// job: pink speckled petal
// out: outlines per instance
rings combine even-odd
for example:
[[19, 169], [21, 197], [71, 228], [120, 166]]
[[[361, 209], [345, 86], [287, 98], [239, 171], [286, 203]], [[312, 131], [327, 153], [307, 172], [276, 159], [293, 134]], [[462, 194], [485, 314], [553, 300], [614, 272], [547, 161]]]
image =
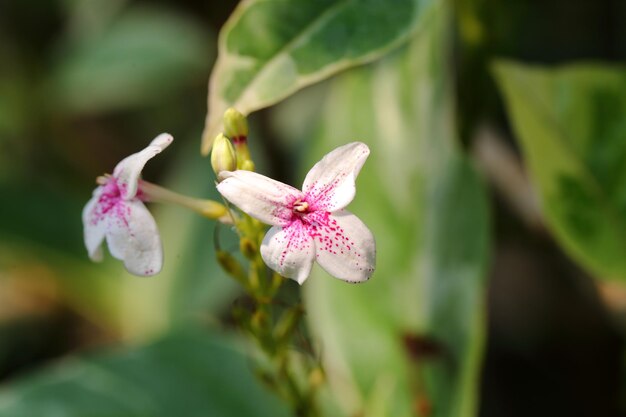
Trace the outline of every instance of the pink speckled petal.
[[315, 249], [314, 242], [301, 222], [294, 222], [293, 224], [285, 228], [275, 226], [270, 229], [263, 240], [261, 248], [261, 254], [264, 261], [270, 268], [284, 276], [295, 280], [301, 285], [308, 277], [312, 267], [315, 255]]
[[320, 266], [330, 274], [344, 281], [356, 283], [368, 280], [375, 268], [376, 258], [376, 249], [375, 240], [370, 230], [357, 216], [345, 210], [342, 210], [331, 214], [324, 219], [320, 219], [316, 232], [315, 242], [317, 250], [316, 259]]
[[329, 153], [310, 170], [305, 179], [302, 190], [307, 194], [307, 200], [316, 204], [313, 208], [334, 211], [343, 208], [351, 202], [355, 194], [355, 180], [370, 152], [368, 146], [360, 142], [353, 142], [337, 148]]
[[138, 187], [138, 181], [142, 171], [147, 161], [154, 157], [172, 143], [173, 137], [167, 133], [163, 133], [158, 136], [143, 150], [127, 157], [117, 164], [114, 170], [113, 176], [117, 179], [119, 185], [124, 199], [129, 200], [135, 197]]
[[163, 262], [163, 253], [161, 241], [155, 221], [143, 203], [137, 199], [129, 201], [120, 201], [118, 209], [107, 216], [107, 232], [106, 237], [109, 250], [114, 257], [123, 261], [126, 268], [130, 273], [140, 276], [148, 276], [156, 274], [161, 270]]
[[229, 201], [251, 216], [267, 224], [278, 226], [285, 225], [289, 222], [293, 214], [289, 205], [303, 194], [300, 191], [290, 186], [253, 172], [241, 170], [232, 172], [226, 171], [221, 172], [220, 176], [225, 179], [217, 185], [218, 191]]
[[88, 202], [83, 209], [82, 216], [84, 231], [84, 241], [90, 258], [94, 261], [102, 261], [103, 257], [102, 244], [105, 238], [106, 228], [106, 222], [102, 217], [98, 216], [98, 209], [97, 207], [99, 198], [102, 191], [103, 187], [97, 187], [93, 194], [93, 196]]

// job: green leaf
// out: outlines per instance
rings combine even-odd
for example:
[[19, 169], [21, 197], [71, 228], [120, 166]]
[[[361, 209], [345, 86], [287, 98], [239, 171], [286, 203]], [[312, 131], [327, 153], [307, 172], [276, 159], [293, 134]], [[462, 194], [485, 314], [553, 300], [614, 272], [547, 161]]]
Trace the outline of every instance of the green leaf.
[[83, 112], [98, 112], [149, 104], [153, 100], [162, 100], [182, 86], [189, 85], [190, 80], [198, 80], [208, 70], [212, 54], [210, 36], [193, 20], [170, 11], [146, 7], [138, 7], [127, 10], [117, 17], [104, 29], [96, 34], [69, 41], [63, 45], [50, 81], [51, 104], [55, 110], [59, 105], [64, 111]]
[[429, 13], [433, 11], [443, 1], [433, 0], [352, 0], [250, 0], [242, 2], [221, 31], [219, 42], [219, 56], [211, 77], [208, 104], [209, 108], [203, 140], [203, 153], [209, 153], [214, 136], [220, 131], [223, 112], [231, 106], [246, 114], [278, 102], [301, 88], [319, 81], [347, 68], [372, 61], [409, 39]]
[[495, 74], [502, 90], [533, 181], [538, 188], [546, 221], [567, 252], [591, 272], [600, 277], [626, 280], [626, 161], [626, 68], [608, 67], [588, 64], [576, 65], [555, 69], [532, 67], [510, 62], [500, 62], [495, 67]]
[[187, 330], [172, 334], [148, 346], [96, 356], [68, 359], [42, 372], [25, 377], [0, 390], [0, 415], [15, 417], [50, 416], [61, 417], [107, 417], [114, 416], [137, 417], [193, 417], [218, 416], [222, 417], [261, 416], [271, 417], [288, 416], [288, 412], [279, 403], [278, 399], [258, 385], [249, 368], [249, 361], [239, 350], [231, 339], [217, 333], [205, 333]]
[[[370, 145], [371, 153], [357, 180], [357, 196], [349, 208], [368, 225], [376, 237], [378, 255], [376, 272], [366, 284], [350, 285], [335, 279], [318, 269], [304, 286], [310, 324], [315, 335], [320, 339], [323, 358], [335, 396], [348, 415], [379, 416], [414, 416], [416, 404], [431, 404], [433, 417], [475, 416], [480, 360], [484, 335], [484, 310], [485, 272], [488, 249], [488, 220], [485, 190], [482, 182], [457, 148], [454, 139], [450, 77], [446, 68], [448, 14], [442, 10], [416, 39], [396, 54], [370, 68], [350, 71], [331, 85], [321, 139], [309, 153], [311, 164], [333, 148], [356, 138]], [[424, 353], [419, 346], [431, 346], [432, 353]]]

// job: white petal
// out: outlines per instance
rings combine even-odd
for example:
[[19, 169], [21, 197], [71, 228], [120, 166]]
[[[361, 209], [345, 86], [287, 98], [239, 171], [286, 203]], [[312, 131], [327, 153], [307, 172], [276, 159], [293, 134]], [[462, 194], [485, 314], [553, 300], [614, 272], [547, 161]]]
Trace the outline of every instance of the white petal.
[[316, 248], [316, 260], [328, 273], [342, 280], [355, 283], [366, 281], [372, 274], [375, 268], [376, 256], [376, 249], [375, 240], [370, 230], [357, 216], [345, 210], [330, 214], [322, 212], [313, 213], [313, 220], [318, 226], [314, 236]]
[[253, 172], [241, 170], [232, 172], [224, 171], [220, 173], [220, 177], [225, 179], [217, 185], [218, 191], [229, 201], [251, 216], [265, 223], [278, 226], [285, 225], [289, 222], [293, 214], [291, 204], [303, 195], [300, 191], [290, 186]]
[[368, 147], [362, 142], [353, 142], [340, 147], [330, 152], [308, 172], [303, 185], [303, 190], [307, 195], [307, 201], [315, 202], [314, 209], [333, 211], [343, 208], [351, 202], [355, 194], [355, 180], [370, 152]]
[[161, 271], [163, 260], [163, 252], [160, 238], [156, 224], [152, 216], [141, 201], [135, 199], [128, 201], [120, 200], [114, 211], [109, 211], [107, 218], [107, 241], [111, 254], [116, 258], [124, 261], [125, 267], [130, 273], [141, 276], [147, 276], [156, 274]]
[[275, 226], [270, 229], [264, 238], [260, 249], [262, 257], [265, 262], [270, 268], [284, 276], [296, 280], [300, 285], [307, 279], [311, 270], [315, 255], [315, 245], [306, 228], [301, 222], [298, 221], [285, 228]]
[[163, 133], [158, 136], [143, 150], [129, 156], [124, 159], [115, 167], [113, 175], [117, 180], [123, 194], [123, 198], [128, 200], [134, 198], [137, 192], [138, 182], [141, 172], [148, 161], [159, 153], [172, 143], [173, 137], [167, 133]]
[[84, 241], [90, 258], [94, 261], [101, 262], [103, 258], [102, 243], [105, 237], [106, 229], [106, 221], [101, 210], [99, 210], [98, 203], [103, 187], [98, 187], [93, 191], [93, 196], [88, 202], [83, 209], [82, 216], [84, 231]]

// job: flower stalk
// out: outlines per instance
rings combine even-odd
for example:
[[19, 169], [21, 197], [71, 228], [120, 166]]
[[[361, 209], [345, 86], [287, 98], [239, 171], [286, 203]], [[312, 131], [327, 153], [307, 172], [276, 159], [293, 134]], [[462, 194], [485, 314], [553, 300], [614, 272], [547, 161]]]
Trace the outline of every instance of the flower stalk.
[[[279, 300], [289, 289], [285, 284], [288, 280], [280, 274], [268, 268], [261, 254], [261, 248], [267, 229], [263, 223], [244, 212], [237, 211], [233, 223], [234, 229], [238, 235], [240, 256], [236, 256], [221, 249], [218, 239], [216, 239], [216, 250], [219, 263], [230, 276], [243, 286], [246, 292], [245, 301], [233, 305], [232, 316], [237, 326], [248, 334], [258, 349], [257, 375], [264, 383], [291, 406], [297, 416], [316, 417], [319, 411], [316, 405], [316, 393], [321, 385], [320, 378], [313, 378], [318, 382], [312, 385], [310, 375], [323, 375], [319, 361], [308, 343], [304, 346], [298, 346], [297, 340], [302, 340], [304, 309], [301, 303], [284, 303]], [[231, 141], [235, 152], [236, 165], [239, 170], [254, 171], [254, 164], [247, 145], [248, 129], [246, 118], [234, 109], [229, 109], [224, 116], [224, 133], [217, 137], [212, 156], [213, 166], [220, 184], [229, 170], [219, 171], [219, 167], [232, 162], [229, 145]], [[235, 209], [226, 209], [231, 213], [235, 214]]]
[[231, 219], [228, 210], [225, 205], [212, 200], [195, 198], [183, 195], [144, 180], [140, 180], [140, 185], [145, 201], [176, 204], [189, 209], [209, 219], [218, 220], [223, 223], [231, 223]]

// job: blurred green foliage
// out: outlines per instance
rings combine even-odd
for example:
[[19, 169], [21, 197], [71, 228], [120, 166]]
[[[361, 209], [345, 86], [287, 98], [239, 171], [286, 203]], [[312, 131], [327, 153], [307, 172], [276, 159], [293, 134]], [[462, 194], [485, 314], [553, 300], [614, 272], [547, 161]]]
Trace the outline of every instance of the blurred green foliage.
[[[147, 346], [122, 352], [112, 352], [96, 357], [75, 358], [59, 365], [39, 377], [27, 379], [15, 385], [10, 393], [6, 393], [0, 397], [0, 414], [13, 417], [41, 415], [94, 417], [114, 416], [141, 417], [164, 417], [173, 415], [238, 417], [246, 415], [279, 417], [289, 415], [285, 407], [259, 387], [236, 341], [208, 333], [203, 329], [184, 329], [176, 332]], [[241, 400], [245, 392], [245, 401]]]
[[[476, 413], [476, 393], [480, 356], [484, 337], [483, 303], [488, 246], [488, 217], [485, 191], [481, 180], [460, 154], [455, 138], [450, 76], [446, 77], [444, 47], [448, 41], [449, 10], [441, 6], [426, 22], [415, 39], [395, 53], [368, 68], [351, 70], [331, 83], [318, 137], [312, 137], [309, 164], [315, 161], [314, 155], [339, 145], [347, 138], [357, 138], [369, 144], [372, 154], [359, 176], [357, 197], [350, 207], [372, 228], [379, 250], [376, 274], [366, 286], [348, 286], [318, 270], [304, 290], [309, 312], [309, 324], [322, 344], [329, 375], [338, 400], [348, 411], [347, 415], [363, 414], [369, 416], [414, 416], [416, 404], [433, 404], [432, 416], [470, 416]], [[457, 236], [471, 236], [471, 244], [459, 241]], [[463, 201], [463, 213], [457, 212], [457, 205]]]
[[[251, 116], [251, 146], [259, 170], [297, 186], [305, 170], [333, 147], [352, 140], [365, 141], [373, 151], [359, 178], [353, 210], [371, 227], [378, 241], [378, 270], [369, 283], [350, 287], [317, 270], [301, 290], [308, 309], [307, 320], [331, 383], [322, 398], [327, 415], [366, 416], [489, 416], [620, 415], [618, 371], [623, 345], [609, 319], [626, 311], [618, 290], [601, 302], [594, 285], [571, 260], [596, 277], [624, 279], [624, 192], [626, 71], [622, 67], [587, 62], [552, 69], [547, 64], [580, 59], [626, 60], [625, 3], [620, 0], [583, 1], [473, 0], [245, 1], [235, 12], [236, 2], [97, 0], [34, 0], [26, 2], [0, 2], [0, 389], [0, 416], [102, 416], [288, 415], [253, 378], [249, 355], [229, 333], [229, 306], [240, 301], [238, 289], [217, 267], [212, 247], [215, 224], [177, 207], [153, 207], [167, 254], [163, 273], [147, 280], [129, 276], [118, 262], [90, 263], [83, 247], [80, 213], [94, 186], [93, 180], [164, 130], [176, 136], [175, 145], [146, 166], [145, 178], [197, 197], [216, 198], [209, 162], [197, 152], [206, 110], [206, 85], [221, 30], [207, 120], [219, 120], [224, 107], [234, 104], [247, 112], [277, 104]], [[484, 123], [509, 135], [507, 111], [514, 128], [505, 142], [516, 150], [541, 196], [544, 219], [551, 235], [526, 229], [478, 174], [463, 145], [471, 149]], [[539, 67], [505, 60], [489, 71], [500, 56], [545, 64]], [[238, 247], [224, 227], [219, 231], [225, 249]], [[284, 302], [294, 299], [295, 285], [288, 286]], [[66, 357], [49, 368], [43, 364], [58, 356]], [[537, 350], [549, 359], [534, 363]], [[485, 278], [492, 258], [491, 285]], [[571, 304], [571, 310], [560, 309], [558, 302]], [[491, 235], [497, 239], [489, 255]], [[521, 283], [506, 280], [519, 275]]]
[[604, 67], [589, 64], [551, 70], [503, 61], [495, 67], [526, 157], [527, 164], [540, 191], [543, 208], [547, 220], [571, 255], [599, 277], [626, 280], [626, 176], [624, 172], [626, 165], [626, 69]]
[[180, 16], [166, 9], [145, 6], [128, 8], [122, 11], [99, 31], [85, 36], [69, 36], [59, 46], [51, 73], [46, 97], [52, 110], [64, 113], [90, 113], [117, 110], [144, 105], [151, 102], [157, 102], [185, 87], [191, 79], [207, 73], [214, 51], [214, 39], [206, 30], [185, 16]]
[[[101, 326], [105, 332], [134, 339], [166, 330], [174, 316], [188, 315], [213, 303], [225, 303], [214, 294], [231, 293], [233, 286], [223, 280], [202, 279], [205, 291], [179, 305], [165, 308], [174, 297], [189, 281], [177, 277], [182, 273], [190, 280], [208, 276], [202, 271], [215, 271], [214, 263], [201, 261], [208, 257], [202, 250], [185, 250], [185, 266], [202, 264], [205, 269], [185, 272], [181, 267], [170, 269], [178, 272], [170, 277], [143, 283], [147, 290], [141, 304], [125, 298], [129, 278], [117, 264], [94, 265], [85, 257], [79, 213], [92, 190], [94, 177], [111, 170], [118, 160], [142, 146], [161, 130], [172, 130], [181, 142], [180, 150], [184, 152], [185, 137], [197, 137], [203, 113], [204, 90], [214, 51], [214, 33], [189, 12], [161, 5], [141, 5], [125, 1], [45, 2], [3, 2], [0, 6], [0, 57], [4, 63], [0, 68], [0, 181], [3, 203], [0, 207], [1, 286], [5, 292], [14, 286], [12, 276], [44, 287], [51, 278], [55, 283], [54, 302], [70, 306], [73, 312]], [[201, 196], [209, 192], [205, 179], [209, 173], [200, 157], [196, 156], [177, 163], [179, 175], [170, 179]], [[192, 235], [202, 231], [210, 236], [212, 225], [202, 222], [203, 229], [188, 223], [200, 220], [181, 212], [164, 210], [162, 215], [179, 226], [177, 230], [163, 228], [162, 233], [193, 242]], [[164, 162], [155, 161], [154, 169], [147, 168], [148, 176], [162, 170]], [[171, 249], [169, 257], [172, 264], [181, 258], [180, 251]], [[161, 127], [153, 124], [155, 117], [163, 121]], [[197, 295], [196, 288], [189, 288], [187, 294]], [[27, 302], [32, 295], [26, 291], [22, 296]], [[10, 337], [1, 343], [12, 345]], [[27, 272], [38, 264], [34, 274]]]

